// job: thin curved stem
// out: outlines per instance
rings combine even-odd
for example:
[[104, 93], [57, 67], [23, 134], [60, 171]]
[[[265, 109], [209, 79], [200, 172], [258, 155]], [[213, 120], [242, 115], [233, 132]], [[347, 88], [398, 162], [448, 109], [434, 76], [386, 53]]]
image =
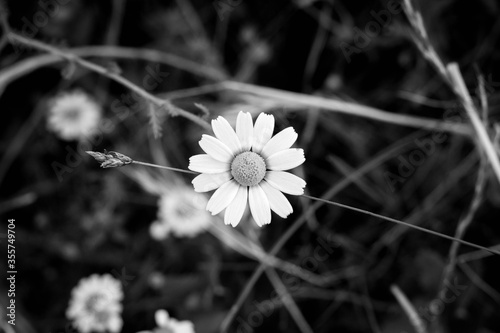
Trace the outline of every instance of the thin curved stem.
[[489, 248], [474, 244], [460, 239], [418, 226], [402, 221], [375, 213], [358, 208], [332, 201], [303, 194], [305, 195], [301, 195], [307, 198], [325, 203], [331, 205], [354, 211], [360, 213], [398, 224], [437, 236], [443, 238], [453, 241], [461, 243], [465, 245], [486, 251], [495, 254], [500, 255], [500, 252], [493, 250]]
[[198, 174], [198, 173], [188, 170], [178, 168], [163, 166], [155, 164], [137, 161], [133, 160], [135, 161], [132, 161], [132, 164], [135, 164], [147, 166], [156, 168], [169, 170], [172, 171], [190, 174]]
[[204, 120], [191, 113], [181, 109], [173, 105], [167, 100], [161, 99], [153, 95], [137, 85], [126, 79], [122, 76], [109, 70], [106, 68], [81, 58], [69, 52], [64, 51], [52, 46], [36, 40], [27, 38], [15, 33], [10, 32], [9, 37], [13, 40], [28, 46], [57, 55], [92, 71], [100, 74], [126, 87], [148, 101], [159, 107], [164, 108], [168, 111], [171, 116], [180, 115], [190, 120], [208, 130], [211, 130], [211, 126]]

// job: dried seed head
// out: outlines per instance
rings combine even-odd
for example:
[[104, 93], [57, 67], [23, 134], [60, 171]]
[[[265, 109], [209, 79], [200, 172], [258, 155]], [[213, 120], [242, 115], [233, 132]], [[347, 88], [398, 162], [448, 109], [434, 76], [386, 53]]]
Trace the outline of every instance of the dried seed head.
[[102, 153], [90, 151], [85, 151], [90, 155], [97, 161], [100, 163], [102, 168], [108, 168], [124, 166], [133, 162], [131, 158], [123, 154], [112, 151]]
[[101, 163], [105, 161], [106, 161], [106, 155], [102, 153], [98, 152], [88, 151], [85, 152], [87, 153], [91, 156], [97, 161]]

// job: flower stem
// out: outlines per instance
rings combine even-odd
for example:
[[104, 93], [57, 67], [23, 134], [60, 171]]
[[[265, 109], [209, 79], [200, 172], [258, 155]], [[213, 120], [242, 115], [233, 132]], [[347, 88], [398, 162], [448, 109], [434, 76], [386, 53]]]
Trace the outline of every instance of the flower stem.
[[301, 195], [307, 198], [325, 203], [331, 205], [354, 211], [367, 215], [368, 215], [394, 223], [404, 225], [407, 227], [411, 228], [434, 235], [443, 238], [453, 241], [461, 243], [465, 245], [486, 251], [500, 256], [500, 252], [495, 250], [478, 245], [447, 235], [431, 230], [421, 227], [402, 221], [388, 217], [368, 211], [362, 209], [339, 203], [307, 195]]
[[131, 164], [137, 164], [152, 167], [156, 168], [169, 170], [184, 173], [192, 174], [196, 174], [198, 173], [188, 170], [187, 170], [176, 168], [158, 165], [144, 162], [136, 161], [135, 160], [131, 162], [133, 163]]

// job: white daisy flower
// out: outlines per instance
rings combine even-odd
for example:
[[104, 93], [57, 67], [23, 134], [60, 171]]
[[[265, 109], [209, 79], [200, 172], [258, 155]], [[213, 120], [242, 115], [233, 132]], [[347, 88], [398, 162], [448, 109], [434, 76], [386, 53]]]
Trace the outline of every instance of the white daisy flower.
[[193, 193], [191, 189], [185, 186], [178, 185], [161, 195], [159, 201], [158, 219], [151, 224], [150, 229], [150, 233], [153, 238], [157, 240], [165, 239], [171, 233], [177, 237], [193, 237], [205, 231], [211, 222], [211, 217], [204, 208], [207, 203], [207, 199], [203, 194], [197, 193]]
[[53, 98], [49, 103], [49, 108], [47, 122], [48, 129], [57, 135], [62, 139], [69, 141], [87, 139], [96, 133], [101, 120], [101, 108], [92, 97], [80, 90], [77, 90], [60, 94]]
[[74, 326], [82, 333], [97, 332], [120, 332], [123, 323], [121, 317], [122, 307], [121, 302], [123, 298], [121, 283], [108, 274], [102, 275], [93, 274], [90, 277], [81, 279], [76, 287], [72, 290], [71, 297], [66, 314], [67, 318], [73, 321]]
[[191, 181], [196, 192], [205, 192], [217, 189], [207, 204], [206, 209], [215, 215], [226, 209], [224, 217], [225, 224], [237, 225], [243, 216], [248, 201], [251, 213], [257, 225], [262, 226], [271, 222], [271, 210], [284, 219], [293, 212], [292, 207], [282, 192], [293, 195], [302, 195], [307, 182], [292, 174], [284, 171], [297, 167], [305, 161], [303, 149], [290, 148], [296, 140], [298, 136], [292, 127], [288, 127], [272, 137], [274, 129], [274, 116], [261, 113], [253, 126], [250, 113], [239, 112], [237, 119], [235, 132], [225, 118], [219, 116], [216, 120], [212, 120], [212, 127], [216, 137], [204, 135], [199, 143], [206, 154], [196, 155], [190, 158], [189, 170], [202, 173]]
[[170, 317], [167, 311], [162, 309], [155, 312], [155, 319], [157, 328], [152, 331], [142, 331], [137, 333], [195, 333], [194, 326], [191, 321], [180, 321], [174, 318], [170, 318]]

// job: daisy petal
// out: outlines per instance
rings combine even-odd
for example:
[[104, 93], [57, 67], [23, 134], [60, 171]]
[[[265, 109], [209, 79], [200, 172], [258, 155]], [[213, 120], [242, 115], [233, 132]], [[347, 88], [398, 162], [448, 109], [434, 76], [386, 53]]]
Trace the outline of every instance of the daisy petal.
[[255, 123], [254, 130], [254, 137], [252, 145], [252, 152], [260, 153], [262, 149], [267, 143], [271, 137], [273, 133], [274, 129], [274, 116], [263, 113], [261, 113], [258, 117]]
[[306, 186], [306, 182], [302, 179], [292, 174], [287, 172], [277, 171], [268, 171], [264, 179], [271, 185], [278, 190], [288, 194], [295, 195], [302, 195], [304, 192], [304, 187]]
[[200, 146], [208, 155], [217, 160], [225, 163], [229, 163], [234, 156], [230, 149], [224, 144], [219, 140], [209, 135], [204, 134], [201, 139], [199, 143]]
[[194, 187], [195, 192], [206, 192], [211, 191], [218, 188], [232, 178], [230, 172], [222, 172], [224, 173], [206, 174], [201, 174], [196, 177], [191, 181]]
[[236, 196], [238, 189], [241, 186], [233, 180], [232, 180], [225, 183], [215, 191], [207, 204], [207, 210], [211, 212], [213, 216], [214, 215], [218, 214], [230, 204]]
[[250, 113], [240, 111], [237, 118], [236, 127], [236, 133], [240, 141], [242, 150], [244, 151], [248, 151], [252, 148], [253, 135], [253, 131], [254, 133], [252, 118]]
[[254, 219], [258, 226], [260, 226], [271, 223], [271, 212], [269, 202], [265, 193], [259, 185], [249, 186], [249, 202], [250, 210]]
[[277, 152], [290, 148], [297, 139], [298, 135], [292, 127], [288, 127], [278, 133], [273, 137], [267, 143], [262, 150], [261, 154], [265, 159]]
[[225, 163], [214, 159], [206, 154], [193, 155], [195, 156], [190, 157], [189, 161], [190, 161], [188, 168], [193, 171], [204, 173], [212, 174], [225, 172], [230, 170], [230, 166], [229, 163]]
[[230, 224], [234, 227], [236, 227], [240, 221], [244, 213], [247, 204], [248, 192], [248, 187], [244, 186], [239, 186], [238, 192], [233, 200], [226, 209], [224, 219], [226, 225]]
[[285, 196], [278, 190], [265, 181], [264, 181], [259, 184], [267, 196], [270, 206], [271, 210], [272, 210], [278, 215], [283, 218], [285, 218], [293, 212], [293, 208]]
[[304, 153], [303, 149], [287, 149], [275, 153], [266, 159], [266, 165], [268, 169], [273, 170], [279, 170], [279, 171], [292, 169], [302, 164], [305, 160]]
[[218, 139], [230, 149], [233, 154], [237, 154], [241, 150], [241, 146], [238, 137], [232, 127], [224, 117], [219, 116], [217, 119], [212, 120], [212, 127], [215, 134]]

